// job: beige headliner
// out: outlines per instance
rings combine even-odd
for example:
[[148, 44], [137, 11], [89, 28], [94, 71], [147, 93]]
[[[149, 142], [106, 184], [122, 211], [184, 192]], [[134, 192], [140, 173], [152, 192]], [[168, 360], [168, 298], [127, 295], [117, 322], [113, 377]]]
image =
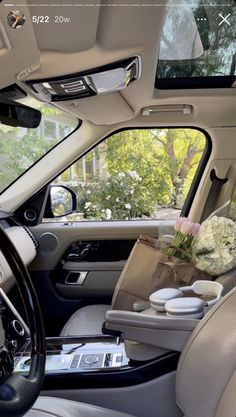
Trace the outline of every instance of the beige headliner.
[[[236, 89], [160, 91], [154, 88], [154, 84], [159, 41], [166, 8], [158, 5], [158, 0], [132, 0], [78, 0], [74, 6], [66, 6], [72, 4], [71, 0], [55, 0], [48, 2], [50, 6], [22, 6], [22, 0], [14, 0], [15, 8], [20, 9], [26, 16], [26, 22], [23, 29], [13, 30], [7, 24], [7, 15], [13, 6], [7, 6], [10, 2], [6, 1], [0, 5], [0, 24], [9, 50], [0, 52], [0, 64], [1, 68], [0, 89], [15, 82], [25, 88], [21, 80], [52, 77], [78, 72], [137, 55], [141, 57], [142, 67], [141, 79], [123, 91], [84, 99], [61, 102], [58, 106], [82, 119], [83, 123], [79, 130], [21, 178], [0, 197], [0, 204], [3, 209], [13, 210], [67, 165], [104, 136], [116, 129], [127, 126], [196, 126], [210, 131], [213, 141], [213, 152], [209, 167], [213, 165], [220, 171], [223, 165], [211, 160], [225, 160], [224, 170], [228, 170], [236, 156], [236, 151], [232, 147], [232, 139], [235, 135]], [[193, 106], [193, 113], [185, 116], [179, 112], [157, 113], [147, 116], [142, 116], [141, 109], [147, 106], [186, 104]], [[32, 25], [30, 15], [48, 15], [51, 19], [56, 15], [70, 16], [71, 20], [70, 24], [44, 24]], [[204, 191], [199, 191], [204, 198], [210, 185], [204, 183], [204, 177], [202, 181]], [[58, 7], [52, 5], [64, 3], [64, 6]], [[161, 0], [160, 4], [165, 4], [167, 0]], [[40, 3], [33, 0], [29, 3]], [[225, 138], [222, 145], [222, 134]], [[228, 190], [226, 195], [233, 191]]]
[[[94, 97], [60, 103], [60, 107], [74, 114], [81, 119], [90, 121], [98, 125], [110, 125], [124, 122], [139, 117], [140, 109], [148, 105], [179, 104], [190, 104], [194, 106], [194, 114], [187, 118], [178, 113], [158, 116], [157, 122], [166, 123], [166, 119], [173, 123], [200, 123], [207, 126], [230, 125], [235, 125], [236, 95], [235, 89], [213, 90], [159, 91], [154, 89], [154, 84], [159, 41], [166, 9], [163, 5], [167, 1], [125, 0], [80, 0], [76, 2], [69, 0], [55, 0], [48, 2], [43, 2], [28, 0], [29, 4], [48, 4], [48, 6], [22, 6], [22, 0], [15, 0], [14, 4], [8, 0], [0, 5], [0, 16], [5, 35], [12, 49], [8, 53], [0, 54], [1, 75], [0, 88], [15, 82], [18, 75], [32, 66], [37, 69], [23, 79], [34, 79], [51, 77], [79, 72], [137, 55], [141, 56], [142, 66], [142, 75], [139, 81], [120, 92]], [[6, 18], [10, 10], [14, 8], [12, 4], [26, 14], [26, 22], [23, 29], [13, 30], [8, 26]], [[44, 23], [32, 25], [30, 16], [49, 16], [51, 23]], [[70, 23], [57, 24], [53, 22], [55, 15], [62, 15], [70, 18]], [[147, 117], [142, 122], [148, 123]], [[64, 5], [59, 7], [54, 4]]]

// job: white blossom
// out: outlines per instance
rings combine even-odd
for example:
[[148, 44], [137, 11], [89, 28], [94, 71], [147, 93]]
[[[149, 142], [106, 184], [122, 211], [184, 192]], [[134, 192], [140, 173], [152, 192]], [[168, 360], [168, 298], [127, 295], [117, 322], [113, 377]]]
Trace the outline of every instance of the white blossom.
[[86, 202], [84, 207], [86, 208], [84, 209], [87, 209], [93, 204], [90, 202]]
[[121, 172], [118, 174], [118, 177], [123, 178], [121, 177], [125, 177], [125, 173]]
[[129, 171], [131, 170], [127, 171], [127, 173], [133, 180], [137, 181], [137, 182], [142, 180], [142, 179], [136, 171]]
[[87, 190], [87, 194], [91, 194], [91, 190]]
[[105, 209], [105, 216], [106, 220], [110, 220], [112, 215], [112, 211], [109, 209]]
[[236, 266], [236, 225], [232, 220], [222, 217], [213, 216], [213, 217], [203, 223], [200, 228], [198, 235], [194, 240], [192, 249], [194, 257], [196, 261], [196, 267], [201, 270], [213, 275], [219, 275], [228, 271]]
[[120, 200], [118, 196], [115, 201], [118, 202], [120, 202]]
[[125, 206], [125, 208], [130, 210], [132, 206], [128, 203], [126, 203]]

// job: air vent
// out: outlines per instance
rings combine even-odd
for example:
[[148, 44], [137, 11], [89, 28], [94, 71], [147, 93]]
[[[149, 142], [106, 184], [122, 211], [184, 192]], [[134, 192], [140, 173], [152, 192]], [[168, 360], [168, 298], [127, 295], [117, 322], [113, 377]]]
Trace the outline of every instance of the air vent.
[[36, 250], [38, 249], [38, 245], [33, 235], [30, 231], [26, 226], [23, 226], [24, 229], [31, 239], [34, 245]]
[[27, 95], [20, 87], [15, 84], [12, 85], [0, 90], [0, 98], [2, 98], [10, 100], [18, 100], [26, 97]]

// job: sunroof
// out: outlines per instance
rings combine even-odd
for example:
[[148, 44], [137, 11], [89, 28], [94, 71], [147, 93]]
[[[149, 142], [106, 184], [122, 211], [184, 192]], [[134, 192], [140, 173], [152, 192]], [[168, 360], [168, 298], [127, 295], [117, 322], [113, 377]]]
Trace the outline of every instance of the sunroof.
[[230, 87], [236, 81], [236, 2], [232, 0], [225, 0], [221, 1], [213, 0], [191, 0], [182, 5], [180, 0], [175, 1], [170, 0], [167, 6], [167, 11], [161, 39], [155, 84], [156, 88], [193, 88], [216, 87]]

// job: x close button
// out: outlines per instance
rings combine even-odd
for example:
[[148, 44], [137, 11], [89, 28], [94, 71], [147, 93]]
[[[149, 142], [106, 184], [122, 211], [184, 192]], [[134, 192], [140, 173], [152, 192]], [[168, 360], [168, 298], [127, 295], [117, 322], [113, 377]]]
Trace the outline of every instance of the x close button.
[[232, 14], [228, 14], [225, 18], [220, 12], [219, 14], [219, 18], [220, 16], [221, 20], [219, 24], [220, 27], [222, 24], [228, 24], [226, 25], [230, 26], [230, 24], [229, 20], [228, 20], [231, 15]]

